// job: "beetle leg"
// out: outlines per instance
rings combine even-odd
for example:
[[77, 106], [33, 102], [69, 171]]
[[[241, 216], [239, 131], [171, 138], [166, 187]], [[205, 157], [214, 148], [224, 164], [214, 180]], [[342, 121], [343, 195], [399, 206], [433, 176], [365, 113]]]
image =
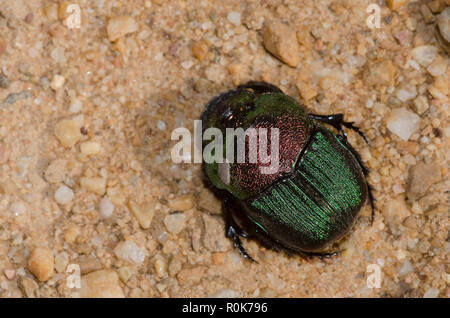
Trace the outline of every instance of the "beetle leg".
[[301, 252], [304, 254], [309, 257], [317, 257], [320, 259], [326, 258], [330, 258], [334, 256], [336, 256], [342, 252], [344, 251], [342, 250], [337, 251], [328, 253], [312, 252]]
[[[350, 151], [353, 154], [357, 161], [363, 171], [363, 172], [366, 177], [369, 171], [362, 161], [362, 160], [359, 154], [347, 140], [345, 137], [338, 135], [339, 140], [345, 144], [345, 145]], [[368, 183], [367, 184], [369, 201], [370, 203], [372, 212], [371, 213], [371, 224], [373, 224], [373, 222], [375, 214], [375, 199], [373, 195], [373, 190], [372, 186]]]
[[241, 229], [234, 219], [232, 213], [230, 209], [230, 204], [229, 199], [224, 199], [223, 204], [223, 208], [225, 216], [226, 230], [226, 237], [232, 239], [233, 239], [233, 243], [234, 247], [238, 249], [239, 253], [245, 258], [255, 263], [259, 263], [250, 256], [242, 245], [242, 241], [240, 240], [239, 236], [248, 237], [247, 233]]
[[281, 89], [276, 86], [263, 81], [250, 81], [245, 84], [238, 85], [238, 89], [252, 89], [255, 93], [259, 94], [266, 93], [283, 93]]
[[309, 117], [318, 121], [326, 123], [332, 126], [345, 138], [346, 138], [346, 134], [344, 130], [343, 131], [343, 126], [352, 130], [356, 132], [364, 139], [366, 143], [368, 143], [367, 139], [364, 134], [363, 134], [359, 128], [353, 125], [355, 123], [351, 122], [345, 122], [343, 119], [343, 115], [344, 114], [340, 113], [339, 114], [327, 115], [323, 115], [309, 114]]

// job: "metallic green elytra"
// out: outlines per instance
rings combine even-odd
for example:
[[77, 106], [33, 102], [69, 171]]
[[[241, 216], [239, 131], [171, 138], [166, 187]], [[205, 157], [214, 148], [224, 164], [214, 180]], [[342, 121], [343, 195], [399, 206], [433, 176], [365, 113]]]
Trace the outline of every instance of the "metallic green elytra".
[[[354, 130], [364, 137], [357, 127], [343, 120], [343, 114], [325, 115], [308, 114], [298, 102], [285, 94], [277, 87], [264, 82], [250, 82], [213, 98], [206, 106], [201, 116], [203, 133], [209, 128], [217, 128], [223, 134], [223, 158], [234, 159], [218, 162], [204, 163], [204, 169], [207, 179], [224, 200], [224, 212], [226, 219], [226, 235], [234, 240], [234, 244], [244, 257], [253, 260], [242, 247], [239, 236], [253, 236], [270, 247], [283, 248], [305, 254], [330, 256], [319, 252], [326, 246], [340, 239], [350, 230], [368, 197], [373, 208], [373, 198], [365, 177], [368, 170], [363, 166], [359, 155], [349, 143], [343, 130], [343, 126]], [[245, 161], [236, 161], [239, 138], [226, 133], [232, 128], [236, 131], [242, 127], [241, 133], [236, 135], [244, 138]], [[253, 128], [261, 139], [251, 137], [249, 128]], [[273, 155], [274, 161], [262, 160], [264, 155]], [[336, 134], [323, 124], [329, 124], [336, 129]], [[252, 150], [258, 160], [250, 161]], [[202, 143], [205, 148], [211, 142], [207, 140]], [[262, 128], [270, 132], [262, 135]]]

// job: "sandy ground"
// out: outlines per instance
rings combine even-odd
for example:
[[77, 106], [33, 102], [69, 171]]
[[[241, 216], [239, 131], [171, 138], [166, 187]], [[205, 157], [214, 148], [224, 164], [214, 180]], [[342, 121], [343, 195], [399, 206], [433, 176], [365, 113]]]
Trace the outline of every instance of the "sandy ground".
[[[435, 36], [435, 25], [449, 1], [410, 1], [392, 11], [384, 1], [295, 1], [291, 0], [169, 1], [50, 1], [0, 0], [0, 297], [231, 297], [449, 297], [448, 189], [449, 121], [449, 57]], [[349, 138], [371, 171], [368, 180], [375, 188], [376, 216], [371, 227], [369, 206], [365, 207], [353, 230], [333, 249], [346, 249], [342, 254], [327, 261], [274, 252], [249, 239], [243, 243], [259, 264], [244, 261], [225, 238], [220, 204], [203, 184], [200, 164], [174, 164], [171, 159], [171, 131], [180, 126], [191, 128], [207, 102], [219, 93], [251, 79], [269, 81], [306, 105], [309, 111], [322, 114], [344, 112], [346, 120], [355, 122], [368, 137], [369, 146], [351, 131]], [[380, 28], [369, 28], [367, 6], [373, 2], [380, 6]], [[77, 11], [81, 19], [77, 26]]]

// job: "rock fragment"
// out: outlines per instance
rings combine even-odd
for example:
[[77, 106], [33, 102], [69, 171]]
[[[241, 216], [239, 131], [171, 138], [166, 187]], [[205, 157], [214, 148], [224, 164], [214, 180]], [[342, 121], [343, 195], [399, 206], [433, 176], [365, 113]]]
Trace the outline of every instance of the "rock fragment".
[[295, 30], [288, 26], [278, 21], [271, 21], [266, 24], [263, 36], [263, 44], [266, 49], [272, 54], [288, 65], [292, 67], [296, 67], [300, 61], [299, 51], [299, 47]]
[[110, 19], [109, 20], [106, 28], [109, 41], [113, 42], [126, 35], [127, 34], [132, 33], [138, 31], [139, 27], [136, 21], [132, 17], [128, 16], [118, 16]]
[[186, 224], [186, 215], [183, 213], [176, 212], [178, 213], [174, 213], [167, 215], [164, 219], [164, 223], [168, 231], [173, 234], [178, 234], [185, 228]]
[[155, 211], [154, 206], [154, 202], [152, 201], [145, 202], [141, 204], [138, 204], [132, 201], [130, 201], [129, 200], [128, 207], [133, 214], [136, 218], [139, 224], [143, 229], [147, 229], [150, 227]]
[[69, 148], [73, 147], [80, 139], [82, 136], [80, 131], [82, 124], [80, 120], [74, 119], [66, 119], [58, 122], [55, 127], [55, 135], [60, 142], [63, 147]]
[[63, 205], [68, 204], [75, 198], [73, 191], [68, 187], [64, 185], [61, 185], [55, 192], [55, 199], [58, 203]]
[[424, 163], [420, 163], [410, 168], [406, 190], [407, 197], [412, 200], [416, 200], [422, 197], [427, 191], [430, 186], [434, 183], [438, 182], [442, 178], [441, 171], [441, 167], [435, 163], [426, 164]]
[[134, 242], [130, 241], [123, 241], [118, 244], [114, 250], [115, 255], [120, 259], [124, 260], [128, 262], [134, 263], [138, 265], [142, 264], [145, 258], [145, 251], [137, 246]]
[[408, 0], [387, 0], [387, 4], [390, 9], [392, 10], [396, 10], [408, 2]]
[[419, 116], [409, 111], [405, 107], [401, 108], [398, 108], [391, 111], [388, 115], [386, 121], [388, 129], [403, 140], [408, 142], [409, 137], [415, 132], [419, 129], [420, 120]]
[[81, 276], [81, 289], [80, 296], [83, 298], [124, 298], [124, 294], [122, 289], [120, 285], [118, 274], [113, 270], [101, 270], [97, 271]]
[[96, 194], [103, 195], [105, 192], [106, 185], [106, 181], [104, 178], [98, 177], [83, 177], [81, 178], [80, 179], [80, 184], [83, 189], [89, 192], [95, 193]]
[[36, 247], [30, 254], [28, 261], [28, 268], [33, 275], [40, 281], [47, 281], [53, 276], [54, 272], [54, 259], [52, 251], [47, 248], [41, 247]]

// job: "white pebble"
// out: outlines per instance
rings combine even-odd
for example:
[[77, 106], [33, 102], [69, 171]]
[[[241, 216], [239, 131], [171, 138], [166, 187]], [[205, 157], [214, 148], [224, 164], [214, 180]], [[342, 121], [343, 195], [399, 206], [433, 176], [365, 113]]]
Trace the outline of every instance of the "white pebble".
[[56, 62], [62, 64], [66, 61], [65, 54], [65, 49], [62, 47], [56, 47], [56, 48], [52, 50], [50, 54], [52, 59]]
[[433, 76], [436, 77], [445, 74], [447, 67], [446, 61], [442, 59], [442, 60], [434, 62], [427, 67], [427, 71]]
[[85, 155], [95, 155], [99, 153], [100, 151], [100, 144], [96, 142], [91, 141], [87, 141], [80, 144], [80, 151]]
[[118, 244], [114, 250], [115, 255], [120, 259], [138, 264], [138, 265], [142, 263], [143, 262], [145, 258], [145, 254], [143, 250], [137, 246], [134, 242], [130, 241], [123, 241]]
[[133, 18], [129, 16], [118, 16], [112, 18], [108, 21], [106, 29], [107, 31], [108, 39], [112, 42], [126, 35], [127, 34], [135, 32], [139, 30], [139, 26], [137, 22]]
[[12, 213], [17, 216], [25, 213], [26, 209], [25, 205], [21, 202], [14, 202], [12, 203], [11, 203], [9, 208]]
[[407, 275], [408, 274], [414, 271], [414, 268], [412, 264], [409, 260], [405, 260], [407, 261], [404, 261], [400, 269], [398, 274], [401, 276]]
[[158, 130], [159, 129], [163, 131], [166, 129], [166, 125], [164, 121], [160, 120], [158, 120], [157, 123]]
[[72, 190], [68, 187], [64, 185], [62, 185], [56, 190], [55, 195], [55, 200], [60, 204], [69, 204], [74, 198], [74, 194]]
[[404, 102], [412, 99], [416, 97], [417, 95], [417, 90], [415, 86], [413, 85], [411, 85], [406, 88], [402, 88], [397, 91], [396, 96], [400, 101]]
[[110, 199], [106, 196], [101, 199], [99, 206], [99, 211], [102, 218], [109, 218], [112, 214], [114, 210], [115, 207], [114, 206]]
[[426, 298], [437, 298], [439, 294], [439, 290], [435, 288], [430, 288], [425, 292], [423, 297]]
[[419, 46], [413, 49], [412, 51], [412, 55], [415, 61], [416, 61], [421, 65], [425, 67], [432, 63], [436, 55], [437, 49], [435, 46], [429, 45], [422, 45], [424, 46]]
[[65, 78], [63, 76], [56, 74], [53, 78], [50, 84], [50, 86], [53, 90], [57, 90], [57, 89], [62, 87], [63, 86], [65, 82]]
[[233, 11], [232, 11], [228, 13], [227, 19], [228, 19], [230, 23], [234, 24], [235, 26], [239, 26], [241, 23], [241, 13]]
[[419, 116], [409, 111], [404, 107], [402, 108], [394, 109], [388, 116], [386, 120], [387, 124], [387, 128], [393, 133], [402, 139], [402, 140], [407, 141], [412, 134], [416, 132], [419, 128], [420, 120]]
[[79, 99], [73, 99], [70, 105], [69, 110], [72, 113], [76, 113], [80, 112], [83, 106], [83, 105]]
[[173, 214], [167, 215], [164, 220], [164, 223], [166, 227], [169, 232], [174, 234], [178, 234], [185, 228], [186, 224], [186, 218], [184, 214], [182, 213], [175, 213]]

